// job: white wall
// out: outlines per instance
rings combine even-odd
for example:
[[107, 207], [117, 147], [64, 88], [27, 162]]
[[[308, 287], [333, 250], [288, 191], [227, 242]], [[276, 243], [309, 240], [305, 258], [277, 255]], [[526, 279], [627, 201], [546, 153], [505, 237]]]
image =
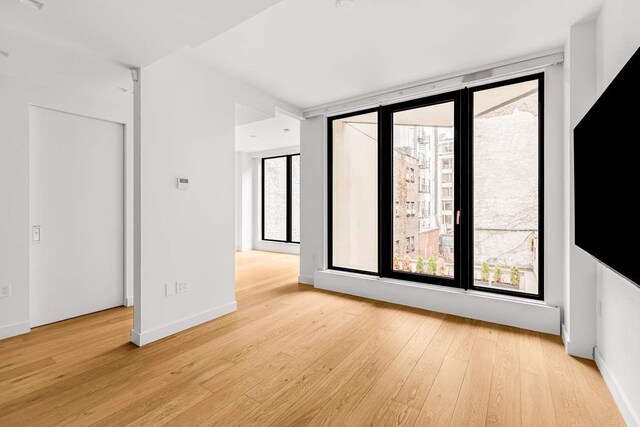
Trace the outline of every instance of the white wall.
[[326, 129], [326, 117], [319, 116], [302, 121], [301, 126], [300, 146], [301, 160], [301, 234], [299, 283], [314, 284], [314, 278], [315, 272], [326, 268], [325, 260], [326, 234], [326, 164], [327, 152]]
[[[141, 106], [140, 147], [142, 155], [141, 172], [140, 241], [141, 249], [140, 282], [140, 298], [136, 300], [136, 320], [132, 334], [132, 342], [142, 345], [235, 310], [234, 255], [235, 240], [234, 213], [234, 138], [236, 102], [275, 114], [275, 108], [295, 109], [232, 78], [220, 74], [193, 60], [185, 50], [171, 55], [141, 71], [140, 98]], [[187, 293], [165, 297], [165, 285], [185, 281], [188, 285]], [[176, 179], [179, 175], [190, 178], [189, 191], [176, 190]]]
[[240, 250], [245, 251], [253, 249], [253, 220], [254, 212], [253, 187], [253, 167], [254, 161], [248, 153], [242, 153], [241, 160], [241, 187], [242, 191], [241, 198], [242, 205], [241, 218], [242, 234]]
[[244, 152], [235, 152], [235, 211], [236, 251], [248, 251], [253, 249], [253, 162], [251, 154]]
[[564, 163], [565, 173], [563, 186], [566, 196], [564, 200], [565, 244], [563, 255], [566, 267], [564, 285], [565, 298], [563, 322], [563, 338], [568, 354], [592, 359], [596, 338], [596, 332], [594, 312], [596, 301], [595, 279], [596, 275], [595, 264], [591, 257], [575, 245], [575, 226], [573, 171], [573, 129], [592, 105], [596, 98], [596, 80], [595, 19], [571, 26], [565, 49], [565, 95], [564, 116], [565, 126]]
[[287, 243], [268, 241], [262, 240], [262, 186], [261, 182], [262, 172], [262, 158], [269, 157], [300, 153], [300, 146], [293, 146], [250, 153], [251, 165], [253, 211], [252, 216], [252, 228], [253, 232], [252, 241], [253, 248], [258, 250], [294, 254], [299, 254], [301, 245], [296, 243]]
[[[132, 95], [119, 92], [116, 85], [130, 84], [130, 74], [127, 69], [99, 58], [75, 55], [49, 47], [38, 49], [28, 43], [21, 45], [26, 51], [16, 51], [0, 65], [0, 201], [0, 283], [12, 285], [12, 297], [0, 299], [0, 339], [9, 336], [29, 331], [29, 250], [30, 246], [29, 167], [29, 104], [125, 124], [127, 151], [127, 174], [132, 172]], [[129, 181], [126, 193], [126, 204], [127, 218], [132, 219], [132, 187]], [[126, 251], [129, 262], [132, 252], [132, 240], [128, 237]], [[131, 263], [127, 262], [127, 282], [131, 285], [132, 281]], [[42, 64], [46, 62], [56, 64], [53, 71]], [[79, 87], [71, 84], [74, 76], [78, 76]], [[131, 286], [125, 294], [132, 296]], [[95, 76], [93, 82], [85, 73]]]
[[[607, 380], [610, 388], [629, 425], [640, 425], [640, 288], [599, 264], [597, 270], [597, 300], [601, 307], [601, 312], [596, 308], [597, 351], [596, 359]], [[597, 21], [596, 32], [597, 60], [596, 68], [598, 94], [600, 94], [613, 79], [635, 51], [640, 47], [640, 3], [636, 0], [605, 0], [602, 11]]]

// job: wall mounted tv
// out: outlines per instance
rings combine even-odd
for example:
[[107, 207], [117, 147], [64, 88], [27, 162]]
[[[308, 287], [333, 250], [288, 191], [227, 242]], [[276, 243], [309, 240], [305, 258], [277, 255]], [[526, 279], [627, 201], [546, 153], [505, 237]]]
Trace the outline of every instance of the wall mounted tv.
[[637, 206], [640, 200], [640, 50], [639, 48], [574, 130], [575, 237], [576, 244], [614, 271], [640, 286], [640, 214], [631, 206]]

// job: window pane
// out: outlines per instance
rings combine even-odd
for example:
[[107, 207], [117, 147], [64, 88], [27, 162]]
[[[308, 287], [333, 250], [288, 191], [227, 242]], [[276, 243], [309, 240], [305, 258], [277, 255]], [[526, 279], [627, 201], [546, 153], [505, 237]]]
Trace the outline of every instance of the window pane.
[[332, 208], [332, 262], [333, 266], [372, 272], [378, 272], [378, 230], [377, 211], [378, 207], [377, 156], [378, 135], [377, 130], [377, 112], [333, 121], [332, 158]]
[[263, 235], [265, 239], [286, 241], [287, 235], [287, 194], [287, 161], [286, 157], [278, 157], [280, 158], [265, 159], [263, 164], [264, 170], [264, 231]]
[[538, 81], [534, 80], [480, 91], [474, 93], [473, 160], [474, 203], [473, 236], [474, 282], [476, 286], [497, 288], [534, 294], [538, 294], [538, 180], [539, 116]]
[[454, 277], [454, 232], [453, 228], [454, 184], [454, 101], [395, 113], [393, 119], [393, 195], [397, 213], [394, 218], [393, 227], [393, 266], [394, 270], [441, 277]]
[[291, 199], [292, 203], [291, 220], [292, 234], [291, 238], [293, 242], [300, 242], [300, 155], [292, 156], [292, 178]]

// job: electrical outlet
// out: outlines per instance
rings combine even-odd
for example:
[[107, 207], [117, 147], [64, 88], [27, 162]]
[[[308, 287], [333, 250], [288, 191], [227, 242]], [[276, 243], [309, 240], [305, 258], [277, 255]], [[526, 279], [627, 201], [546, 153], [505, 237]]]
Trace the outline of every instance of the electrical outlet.
[[0, 298], [9, 297], [11, 296], [11, 286], [9, 285], [0, 285]]
[[176, 293], [179, 294], [186, 293], [188, 289], [187, 283], [185, 282], [179, 282], [181, 283], [176, 283]]
[[176, 295], [176, 286], [173, 282], [172, 284], [165, 284], [165, 293], [167, 297]]

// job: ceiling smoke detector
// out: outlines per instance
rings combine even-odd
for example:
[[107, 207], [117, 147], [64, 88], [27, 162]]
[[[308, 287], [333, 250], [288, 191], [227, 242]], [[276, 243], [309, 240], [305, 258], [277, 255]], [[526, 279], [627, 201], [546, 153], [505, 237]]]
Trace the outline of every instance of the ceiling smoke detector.
[[44, 3], [41, 2], [36, 0], [20, 0], [20, 3], [24, 4], [33, 8], [40, 10], [45, 6]]
[[336, 0], [335, 5], [339, 10], [347, 11], [352, 9], [354, 7], [355, 1], [356, 0]]

